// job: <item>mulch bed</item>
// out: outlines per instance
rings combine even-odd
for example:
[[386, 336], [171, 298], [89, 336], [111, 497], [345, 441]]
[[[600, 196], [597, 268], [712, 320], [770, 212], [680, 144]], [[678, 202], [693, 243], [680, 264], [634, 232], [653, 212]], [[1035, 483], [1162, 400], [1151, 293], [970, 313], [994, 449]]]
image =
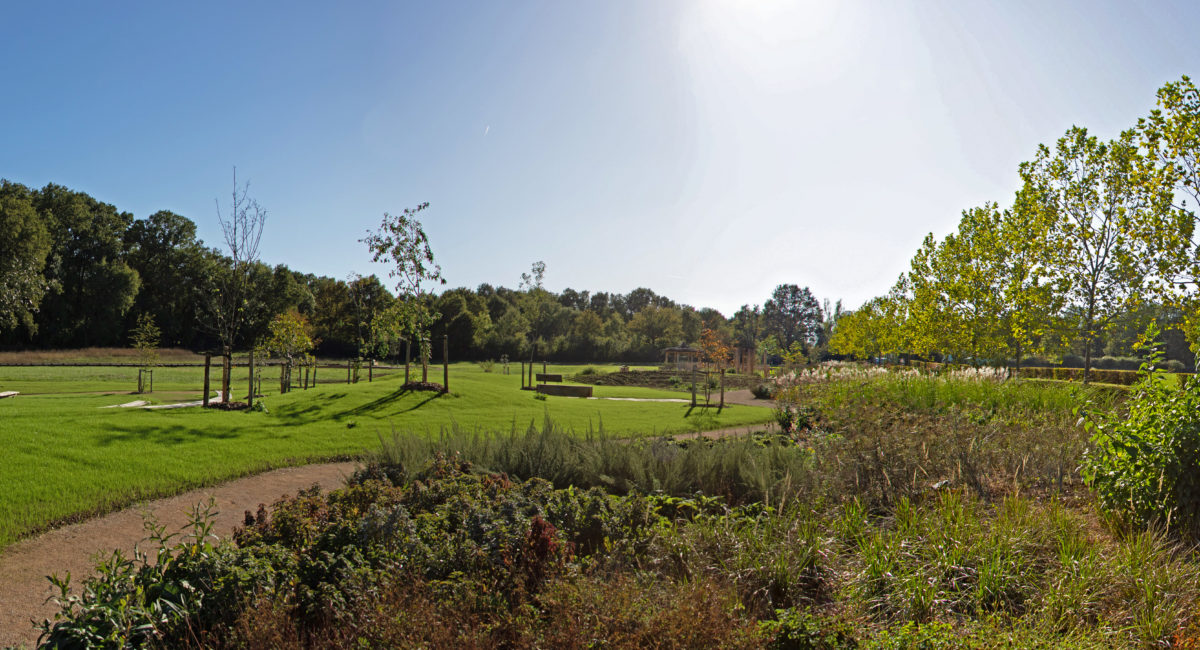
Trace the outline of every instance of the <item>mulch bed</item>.
[[409, 382], [402, 385], [401, 390], [404, 391], [422, 391], [439, 392], [443, 393], [447, 391], [442, 384], [434, 382]]
[[211, 402], [207, 408], [230, 411], [244, 410], [248, 408], [248, 404], [245, 402], [239, 402], [235, 401], [233, 402]]

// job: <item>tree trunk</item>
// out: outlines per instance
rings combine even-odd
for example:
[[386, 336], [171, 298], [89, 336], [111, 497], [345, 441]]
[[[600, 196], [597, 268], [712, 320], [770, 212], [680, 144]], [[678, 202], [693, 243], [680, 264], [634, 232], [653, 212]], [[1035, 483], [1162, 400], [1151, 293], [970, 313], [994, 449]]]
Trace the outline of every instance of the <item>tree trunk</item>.
[[1095, 300], [1090, 299], [1087, 315], [1085, 335], [1085, 346], [1084, 363], [1083, 384], [1088, 384], [1090, 380], [1090, 369], [1092, 349], [1095, 312]]
[[427, 340], [422, 340], [420, 348], [422, 367], [422, 383], [428, 383], [428, 370], [430, 351], [430, 342]]
[[1015, 356], [1015, 366], [1014, 370], [1013, 377], [1018, 379], [1020, 378], [1021, 358], [1021, 353], [1022, 347], [1019, 341], [1016, 345]]
[[232, 352], [230, 347], [223, 348], [221, 402], [229, 402], [229, 394], [231, 377], [232, 363]]

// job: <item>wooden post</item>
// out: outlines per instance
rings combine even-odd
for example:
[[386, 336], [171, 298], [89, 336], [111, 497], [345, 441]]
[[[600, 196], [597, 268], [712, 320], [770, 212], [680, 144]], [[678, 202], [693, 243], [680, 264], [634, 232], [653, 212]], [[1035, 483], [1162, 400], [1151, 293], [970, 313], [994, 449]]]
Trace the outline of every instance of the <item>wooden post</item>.
[[312, 367], [312, 386], [315, 388], [317, 385], [317, 372], [318, 366], [314, 363]]
[[693, 363], [691, 373], [692, 377], [691, 388], [691, 406], [694, 407], [696, 406], [696, 369]]
[[373, 358], [368, 360], [368, 381], [369, 383], [373, 382], [373, 369], [375, 361]]
[[311, 370], [311, 366], [306, 366], [305, 370], [304, 379], [304, 390], [309, 390], [309, 382]]
[[230, 377], [232, 369], [232, 351], [231, 347], [225, 347], [223, 351], [221, 393], [221, 402], [229, 402], [229, 392], [231, 380]]
[[205, 360], [203, 380], [203, 407], [209, 407], [210, 383], [210, 376], [211, 356], [211, 352], [205, 352]]
[[405, 384], [410, 383], [410, 364], [411, 354], [410, 339], [405, 339], [405, 379], [404, 378]]
[[525, 362], [522, 360], [520, 360], [521, 368], [521, 388], [524, 389], [526, 388], [525, 381], [526, 376], [525, 367]]
[[255, 357], [255, 353], [253, 349], [251, 349], [249, 355], [249, 392], [247, 400], [248, 408], [253, 406], [256, 389], [255, 382], [256, 361]]
[[443, 346], [443, 364], [444, 368], [443, 379], [443, 388], [444, 392], [449, 392], [448, 385], [448, 335], [444, 335]]
[[347, 365], [347, 377], [346, 382], [348, 385], [351, 383], [352, 361], [348, 360]]
[[724, 380], [725, 374], [725, 370], [718, 365], [718, 371], [720, 374], [720, 401], [719, 408], [723, 409], [725, 405], [724, 400], [725, 395]]

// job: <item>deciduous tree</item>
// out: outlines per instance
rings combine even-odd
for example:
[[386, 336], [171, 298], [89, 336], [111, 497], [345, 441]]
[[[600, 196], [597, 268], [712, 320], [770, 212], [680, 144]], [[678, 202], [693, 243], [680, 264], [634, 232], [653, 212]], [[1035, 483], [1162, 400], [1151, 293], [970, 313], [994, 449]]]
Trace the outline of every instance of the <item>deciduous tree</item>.
[[1171, 216], [1171, 188], [1138, 174], [1141, 163], [1133, 131], [1127, 131], [1114, 141], [1102, 142], [1079, 127], [1074, 127], [1056, 143], [1054, 151], [1040, 145], [1036, 159], [1020, 166], [1020, 173], [1031, 195], [1052, 217], [1047, 239], [1055, 252], [1047, 271], [1063, 289], [1068, 303], [1079, 307], [1079, 334], [1084, 343], [1084, 381], [1088, 381], [1095, 340], [1121, 310], [1137, 305], [1155, 278], [1164, 222]]
[[229, 256], [227, 268], [214, 270], [214, 290], [210, 292], [206, 305], [209, 318], [205, 326], [214, 332], [221, 343], [223, 357], [222, 394], [228, 400], [230, 385], [230, 367], [234, 348], [242, 339], [244, 326], [255, 310], [253, 302], [253, 278], [259, 257], [259, 248], [267, 214], [257, 201], [249, 196], [249, 181], [239, 187], [235, 167], [233, 171], [233, 188], [229, 208], [223, 212], [219, 200], [215, 200], [218, 221]]
[[430, 328], [439, 316], [430, 308], [427, 298], [431, 287], [445, 283], [440, 268], [435, 262], [428, 238], [416, 215], [430, 206], [426, 201], [415, 208], [406, 208], [399, 216], [385, 213], [378, 232], [370, 232], [363, 240], [372, 254], [372, 261], [393, 264], [388, 276], [396, 279], [396, 286], [401, 302], [397, 315], [400, 320], [400, 329], [419, 342], [422, 365], [422, 382], [428, 381], [428, 365], [430, 354]]
[[34, 208], [29, 191], [23, 186], [0, 180], [0, 331], [11, 330], [23, 326], [30, 335], [36, 330], [34, 316], [49, 286], [43, 271], [51, 243], [49, 231], [43, 219]]

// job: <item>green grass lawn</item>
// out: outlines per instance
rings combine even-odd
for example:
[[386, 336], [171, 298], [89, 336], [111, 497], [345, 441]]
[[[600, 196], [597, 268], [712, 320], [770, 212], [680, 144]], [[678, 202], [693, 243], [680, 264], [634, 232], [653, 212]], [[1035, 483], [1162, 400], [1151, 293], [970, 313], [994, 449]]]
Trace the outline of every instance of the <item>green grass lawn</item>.
[[[520, 390], [520, 371], [507, 375], [483, 372], [475, 363], [451, 365], [450, 395], [398, 392], [403, 372], [359, 384], [329, 383], [307, 391], [297, 390], [280, 397], [272, 371], [263, 374], [268, 413], [226, 412], [194, 408], [156, 411], [99, 408], [140, 398], [128, 391], [136, 385], [135, 368], [0, 368], [0, 390], [20, 390], [23, 394], [0, 403], [0, 547], [56, 522], [112, 510], [140, 500], [165, 495], [275, 467], [327, 459], [353, 457], [378, 448], [381, 436], [390, 437], [393, 431], [429, 436], [450, 427], [491, 433], [542, 425], [546, 418], [581, 435], [599, 429], [612, 436], [655, 435], [762, 423], [771, 419], [770, 409], [735, 405], [718, 412], [677, 403], [592, 400], [558, 397], [537, 400], [531, 392]], [[166, 401], [198, 397], [199, 374], [187, 369], [159, 369], [153, 400]], [[679, 392], [629, 387], [596, 387], [596, 397], [680, 398]], [[441, 381], [440, 366], [430, 378]]]

